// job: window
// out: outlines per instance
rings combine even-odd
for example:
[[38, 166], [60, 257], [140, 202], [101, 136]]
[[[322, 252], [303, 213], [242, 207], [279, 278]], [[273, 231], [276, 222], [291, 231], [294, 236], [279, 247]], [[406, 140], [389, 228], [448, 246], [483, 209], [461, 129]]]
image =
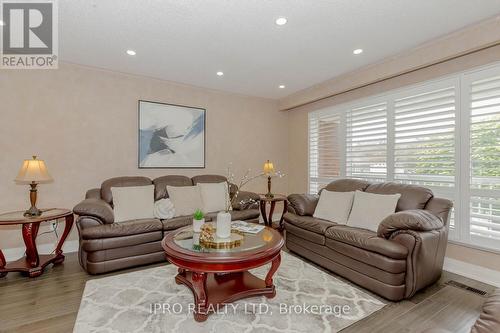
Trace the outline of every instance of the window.
[[500, 250], [500, 63], [483, 69], [462, 73], [443, 79], [369, 98], [350, 104], [309, 113], [309, 192], [314, 193], [334, 179], [348, 177], [365, 179], [373, 182], [390, 181], [427, 186], [438, 196], [455, 201], [450, 226], [450, 239], [484, 248]]

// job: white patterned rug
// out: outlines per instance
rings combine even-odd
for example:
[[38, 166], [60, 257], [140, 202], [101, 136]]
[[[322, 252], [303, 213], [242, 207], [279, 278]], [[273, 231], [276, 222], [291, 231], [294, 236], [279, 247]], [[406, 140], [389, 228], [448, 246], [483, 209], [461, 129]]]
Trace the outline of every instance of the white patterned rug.
[[[366, 292], [350, 284], [340, 280], [305, 262], [283, 251], [280, 268], [274, 277], [277, 292], [275, 298], [256, 297], [244, 299], [229, 305], [208, 317], [207, 321], [199, 323], [194, 320], [192, 310], [193, 294], [185, 285], [178, 285], [173, 281], [178, 269], [173, 265], [168, 265], [87, 281], [73, 333], [104, 332], [108, 333], [143, 332], [159, 333], [170, 332], [214, 332], [218, 333], [233, 332], [336, 332], [370, 315], [386, 305]], [[251, 271], [262, 279], [267, 272], [269, 265]]]

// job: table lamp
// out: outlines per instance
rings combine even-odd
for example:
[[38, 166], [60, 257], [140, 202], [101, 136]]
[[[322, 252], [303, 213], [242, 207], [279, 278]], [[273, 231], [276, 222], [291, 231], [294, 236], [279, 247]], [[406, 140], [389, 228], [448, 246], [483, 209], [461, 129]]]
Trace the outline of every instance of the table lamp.
[[15, 182], [19, 184], [29, 184], [31, 188], [30, 191], [30, 196], [31, 208], [24, 212], [24, 216], [29, 217], [33, 217], [40, 216], [42, 212], [36, 207], [37, 193], [37, 185], [43, 183], [48, 183], [53, 181], [52, 177], [48, 173], [46, 166], [43, 160], [39, 160], [36, 156], [33, 156], [33, 159], [24, 161], [22, 166], [16, 178], [15, 177]]
[[264, 165], [264, 173], [268, 178], [268, 193], [264, 196], [268, 198], [273, 198], [274, 196], [271, 192], [271, 183], [272, 175], [274, 172], [274, 167], [273, 163], [268, 160], [267, 160]]

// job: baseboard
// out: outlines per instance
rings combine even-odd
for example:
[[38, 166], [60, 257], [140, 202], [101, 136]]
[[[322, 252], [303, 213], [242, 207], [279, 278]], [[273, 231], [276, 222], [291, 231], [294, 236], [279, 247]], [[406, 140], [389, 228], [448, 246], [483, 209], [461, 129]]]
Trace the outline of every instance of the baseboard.
[[[1, 249], [7, 261], [12, 261], [16, 260], [20, 258], [24, 255], [25, 251], [25, 247], [18, 247], [20, 248]], [[73, 240], [71, 241], [66, 241], [63, 246], [63, 252], [65, 253], [78, 252], [78, 240]], [[56, 244], [49, 243], [37, 245], [38, 252], [41, 254], [44, 253], [50, 253], [54, 251]]]
[[450, 258], [446, 257], [444, 263], [444, 270], [481, 282], [488, 284], [493, 286], [500, 287], [500, 271], [498, 271], [465, 262]]

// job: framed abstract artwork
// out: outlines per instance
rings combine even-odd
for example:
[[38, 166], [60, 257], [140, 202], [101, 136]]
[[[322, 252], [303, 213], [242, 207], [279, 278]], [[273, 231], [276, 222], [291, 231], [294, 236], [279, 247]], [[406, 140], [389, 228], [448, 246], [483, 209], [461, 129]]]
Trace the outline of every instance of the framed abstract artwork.
[[138, 164], [139, 168], [205, 168], [205, 134], [206, 110], [201, 108], [192, 107], [154, 102], [140, 100], [138, 105], [139, 121], [139, 149]]

